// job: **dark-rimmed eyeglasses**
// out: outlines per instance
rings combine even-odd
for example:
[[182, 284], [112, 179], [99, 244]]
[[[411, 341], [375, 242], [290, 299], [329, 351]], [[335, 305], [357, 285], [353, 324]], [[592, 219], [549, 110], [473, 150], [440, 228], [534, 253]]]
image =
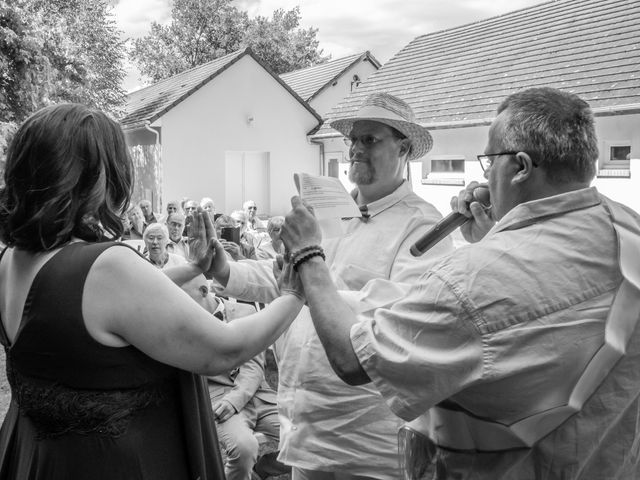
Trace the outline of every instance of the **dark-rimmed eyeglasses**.
[[[489, 154], [477, 155], [477, 158], [480, 164], [483, 171], [485, 172], [490, 169], [492, 165], [494, 160], [492, 157], [507, 155], [516, 155], [520, 152], [514, 151], [510, 151], [506, 152], [493, 153]], [[534, 167], [538, 167], [538, 164], [532, 160], [532, 164]]]

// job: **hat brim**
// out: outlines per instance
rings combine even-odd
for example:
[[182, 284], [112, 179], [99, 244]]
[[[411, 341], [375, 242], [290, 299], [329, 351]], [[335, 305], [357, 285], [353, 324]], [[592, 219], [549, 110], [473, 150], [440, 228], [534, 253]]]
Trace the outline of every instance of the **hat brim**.
[[399, 131], [413, 143], [407, 159], [412, 160], [420, 158], [427, 154], [431, 149], [433, 145], [433, 140], [431, 134], [426, 128], [414, 123], [401, 120], [373, 117], [351, 117], [335, 120], [330, 122], [330, 126], [341, 133], [345, 136], [349, 136], [355, 122], [362, 121], [375, 121], [389, 126]]

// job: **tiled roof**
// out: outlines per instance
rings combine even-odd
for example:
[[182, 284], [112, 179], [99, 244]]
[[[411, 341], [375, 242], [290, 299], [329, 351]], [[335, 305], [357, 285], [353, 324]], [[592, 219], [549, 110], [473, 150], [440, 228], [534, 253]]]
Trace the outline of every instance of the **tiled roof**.
[[190, 69], [156, 83], [150, 86], [128, 94], [125, 106], [125, 114], [120, 122], [125, 131], [143, 127], [146, 122], [153, 122], [232, 65], [245, 55], [249, 55], [264, 68], [297, 100], [321, 122], [321, 117], [266, 65], [254, 55], [250, 48], [246, 48], [226, 55], [204, 64]]
[[300, 97], [307, 101], [311, 100], [321, 91], [332, 84], [342, 73], [353, 65], [359, 62], [367, 59], [379, 69], [380, 63], [368, 51], [329, 61], [323, 64], [293, 71], [280, 76]]
[[522, 89], [538, 86], [549, 86], [575, 93], [590, 103], [596, 113], [614, 109], [640, 110], [640, 0], [556, 0], [467, 25], [417, 37], [329, 113], [325, 125], [316, 135], [336, 134], [327, 124], [331, 119], [353, 115], [365, 96], [374, 91], [384, 91], [398, 96], [412, 105], [419, 123], [435, 128], [487, 123], [494, 116], [497, 104], [509, 94]]

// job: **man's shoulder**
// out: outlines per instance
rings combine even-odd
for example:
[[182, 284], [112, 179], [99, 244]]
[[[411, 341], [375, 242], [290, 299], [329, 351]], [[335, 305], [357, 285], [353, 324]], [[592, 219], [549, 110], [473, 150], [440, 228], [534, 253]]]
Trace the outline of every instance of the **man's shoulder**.
[[435, 206], [413, 192], [408, 192], [401, 200], [393, 205], [389, 210], [395, 214], [401, 214], [405, 217], [410, 216], [415, 220], [421, 223], [432, 224], [437, 222], [443, 218], [443, 216], [441, 212], [437, 210]]

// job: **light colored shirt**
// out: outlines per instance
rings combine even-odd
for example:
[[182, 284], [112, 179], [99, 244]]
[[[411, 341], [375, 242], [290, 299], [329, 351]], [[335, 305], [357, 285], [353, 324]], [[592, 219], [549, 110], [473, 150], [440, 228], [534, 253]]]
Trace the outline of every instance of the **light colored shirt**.
[[[623, 208], [589, 188], [519, 205], [500, 220], [481, 242], [460, 248], [419, 279], [403, 300], [364, 316], [351, 330], [351, 341], [362, 366], [395, 413], [409, 421], [444, 400], [477, 417], [508, 424], [544, 410], [566, 404], [568, 393], [603, 340], [605, 322], [614, 296], [622, 280], [618, 260], [618, 245], [605, 200], [611, 208]], [[486, 453], [437, 449], [439, 475], [428, 471], [423, 478], [510, 479], [640, 479], [640, 422], [640, 333], [632, 337], [627, 352], [579, 412], [531, 448]]]
[[285, 254], [284, 244], [280, 244], [282, 248], [277, 249], [280, 251], [276, 251], [274, 247], [273, 242], [270, 240], [262, 242], [258, 248], [256, 248], [256, 255], [257, 259], [275, 259], [278, 254], [283, 255]]
[[189, 257], [189, 245], [185, 237], [183, 237], [177, 242], [170, 240], [169, 241], [166, 248], [168, 252], [177, 255], [181, 256], [186, 259], [190, 258]]
[[261, 232], [266, 233], [267, 223], [268, 222], [264, 221], [257, 217], [250, 219], [247, 216], [247, 229], [253, 233], [257, 232]]
[[166, 262], [161, 266], [158, 265], [151, 261], [148, 253], [145, 254], [145, 258], [146, 258], [155, 266], [160, 269], [163, 269], [177, 266], [184, 265], [188, 263], [186, 259], [182, 256], [167, 252]]
[[[349, 386], [337, 377], [330, 366], [312, 323], [308, 308], [304, 307], [285, 335], [279, 352], [279, 379], [278, 400], [281, 424], [280, 460], [287, 464], [307, 469], [346, 472], [378, 479], [397, 479], [399, 475], [397, 432], [402, 423], [388, 408], [373, 385]], [[452, 240], [445, 239], [426, 254], [416, 258], [410, 254], [410, 246], [442, 217], [435, 208], [413, 193], [406, 182], [390, 195], [368, 205], [369, 220], [365, 221], [358, 218], [344, 220], [345, 235], [341, 237], [328, 239], [323, 243], [327, 264], [339, 289], [357, 291], [372, 279], [389, 279], [400, 282], [413, 282], [438, 258], [452, 250]], [[271, 261], [231, 263], [231, 274], [225, 293], [232, 296], [267, 303], [278, 294]], [[386, 291], [373, 293], [374, 297], [388, 295]]]

